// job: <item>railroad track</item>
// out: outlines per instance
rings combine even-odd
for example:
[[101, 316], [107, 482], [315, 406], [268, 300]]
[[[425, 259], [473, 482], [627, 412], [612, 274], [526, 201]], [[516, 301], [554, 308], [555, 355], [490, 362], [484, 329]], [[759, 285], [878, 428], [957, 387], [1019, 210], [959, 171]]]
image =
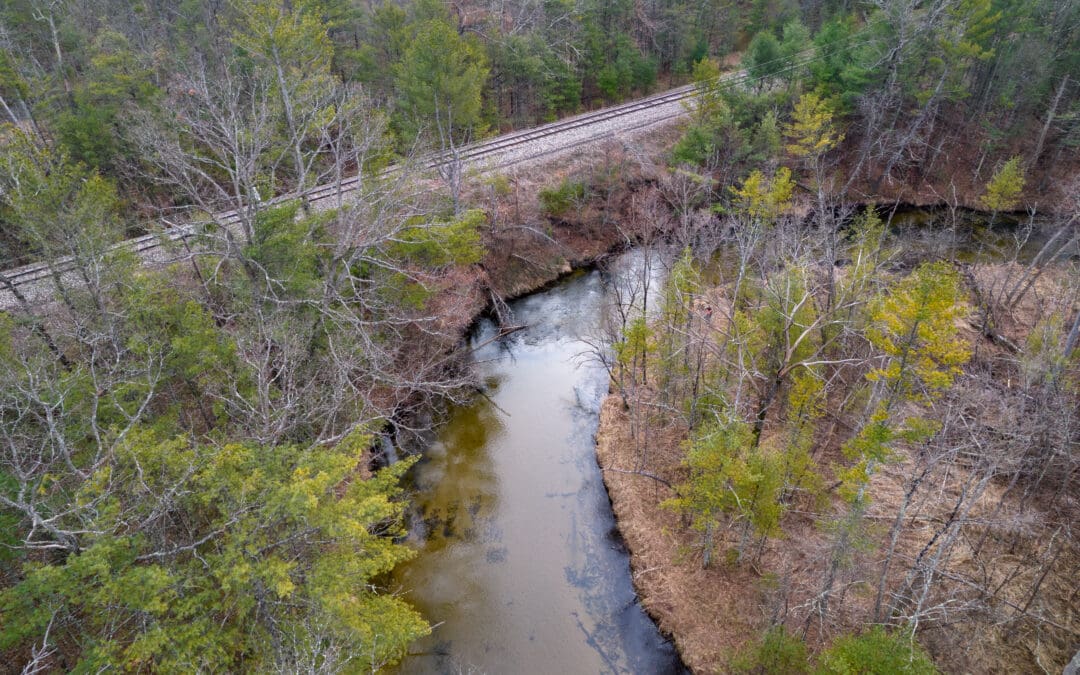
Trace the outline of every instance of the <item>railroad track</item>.
[[[581, 114], [537, 127], [507, 133], [491, 139], [463, 146], [455, 153], [435, 153], [424, 158], [420, 166], [426, 169], [437, 168], [452, 161], [472, 162], [573, 130], [582, 129], [639, 112], [682, 101], [692, 96], [695, 90], [695, 85], [686, 85], [660, 94], [591, 112]], [[340, 186], [330, 185], [314, 188], [305, 193], [311, 203], [335, 197], [340, 189], [344, 194], [355, 190], [359, 182], [359, 177], [352, 177], [341, 182]], [[387, 171], [394, 171], [398, 167], [393, 167]]]
[[[636, 130], [685, 113], [685, 108], [680, 104], [694, 96], [697, 91], [696, 85], [686, 85], [659, 94], [567, 118], [537, 127], [513, 132], [463, 146], [454, 153], [433, 153], [422, 158], [419, 165], [424, 169], [437, 168], [455, 160], [474, 165], [487, 160], [485, 170], [493, 170], [599, 141], [619, 133]], [[0, 310], [11, 309], [24, 301], [33, 303], [42, 299], [42, 288], [51, 277], [73, 278], [74, 262], [70, 257], [57, 260], [31, 264], [0, 272]], [[161, 232], [132, 238], [116, 244], [116, 248], [128, 250], [145, 260], [165, 264], [182, 260], [187, 256], [162, 258], [161, 254], [173, 243], [184, 242], [199, 232], [202, 222], [169, 227]], [[303, 197], [312, 205], [341, 196], [346, 197], [360, 188], [361, 177], [353, 176], [338, 183], [314, 187], [302, 195], [292, 194], [267, 200], [267, 204], [279, 203]], [[818, 58], [816, 52], [808, 50], [794, 56], [771, 76], [803, 67]], [[542, 143], [546, 138], [554, 142], [556, 136], [586, 131], [590, 128], [601, 128], [601, 132], [544, 149]], [[755, 81], [748, 73], [741, 71], [721, 77], [721, 89], [739, 86]], [[241, 218], [235, 209], [213, 214], [211, 222], [227, 227], [236, 225]], [[667, 106], [673, 109], [662, 114], [635, 121], [634, 115]], [[519, 150], [519, 157], [498, 161], [499, 157]], [[524, 153], [520, 151], [531, 144], [540, 144], [535, 152]], [[400, 171], [403, 167], [396, 165], [385, 170], [388, 174]], [[847, 49], [862, 43], [854, 43], [840, 48]]]
[[[456, 152], [456, 158], [449, 153], [434, 153], [423, 158], [419, 165], [425, 169], [433, 169], [455, 160], [470, 164], [558, 135], [615, 120], [639, 112], [682, 101], [690, 97], [695, 90], [692, 84], [646, 98], [582, 114], [530, 129], [512, 132], [490, 139], [463, 146]], [[17, 295], [21, 290], [24, 297], [39, 294], [26, 292], [28, 288], [46, 281], [56, 274], [63, 276], [76, 268], [71, 258], [63, 258], [55, 261], [35, 263], [0, 272], [0, 309], [8, 309], [18, 304]], [[135, 237], [116, 244], [116, 248], [123, 248], [144, 258], [148, 252], [191, 238], [198, 233], [201, 224], [186, 224], [167, 228], [161, 232]], [[304, 196], [313, 205], [339, 197], [339, 193], [346, 198], [360, 187], [360, 177], [354, 176], [332, 185], [323, 185], [308, 190]], [[226, 227], [236, 225], [241, 218], [235, 209], [214, 213], [210, 221]], [[269, 205], [295, 199], [301, 195], [292, 194], [268, 200]], [[498, 166], [526, 161], [527, 156]], [[586, 143], [601, 139], [602, 135], [585, 139]], [[399, 166], [387, 168], [388, 174], [399, 170]], [[553, 150], [546, 150], [533, 156], [551, 154]], [[584, 143], [580, 141], [564, 147], [573, 147]], [[174, 262], [179, 259], [166, 259], [158, 262]]]

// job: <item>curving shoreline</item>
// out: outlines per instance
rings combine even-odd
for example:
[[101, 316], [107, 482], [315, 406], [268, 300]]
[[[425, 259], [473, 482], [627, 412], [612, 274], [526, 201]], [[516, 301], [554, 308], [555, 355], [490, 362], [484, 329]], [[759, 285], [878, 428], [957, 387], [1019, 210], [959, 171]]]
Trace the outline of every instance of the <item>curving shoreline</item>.
[[[753, 577], [748, 573], [724, 569], [719, 564], [708, 570], [680, 561], [693, 544], [675, 513], [659, 506], [661, 502], [672, 495], [671, 489], [650, 477], [632, 472], [635, 461], [635, 442], [630, 436], [629, 425], [618, 396], [610, 393], [602, 403], [596, 442], [596, 455], [615, 515], [617, 526], [629, 551], [633, 582], [642, 606], [675, 645], [687, 667], [693, 672], [717, 672], [734, 650], [755, 633], [760, 593]], [[702, 595], [703, 588], [721, 590], [713, 596]], [[664, 443], [650, 446], [651, 453], [662, 452]], [[715, 621], [718, 616], [726, 617], [723, 623]]]

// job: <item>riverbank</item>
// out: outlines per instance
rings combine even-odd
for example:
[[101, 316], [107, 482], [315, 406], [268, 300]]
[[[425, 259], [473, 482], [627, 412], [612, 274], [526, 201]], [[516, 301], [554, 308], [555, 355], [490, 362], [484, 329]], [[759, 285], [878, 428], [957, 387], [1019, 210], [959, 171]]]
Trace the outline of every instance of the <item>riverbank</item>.
[[[760, 619], [754, 610], [758, 601], [755, 579], [748, 573], [735, 573], [720, 566], [705, 570], [689, 553], [696, 546], [677, 514], [660, 506], [663, 501], [673, 496], [670, 486], [634, 471], [639, 462], [635, 441], [631, 437], [629, 420], [617, 395], [606, 396], [601, 408], [596, 444], [597, 457], [620, 532], [630, 553], [632, 577], [641, 604], [663, 632], [673, 640], [685, 664], [695, 673], [719, 672], [734, 650], [757, 632]], [[650, 446], [650, 463], [654, 466], [677, 466], [681, 456], [677, 440], [671, 439]]]
[[[681, 127], [673, 124], [627, 134], [625, 138], [601, 140], [556, 157], [515, 164], [501, 172], [491, 171], [471, 177], [462, 195], [463, 206], [483, 210], [488, 222], [482, 234], [486, 254], [477, 265], [452, 269], [437, 281], [430, 308], [439, 319], [440, 334], [457, 336], [459, 342], [479, 317], [505, 303], [546, 288], [575, 270], [595, 265], [615, 252], [634, 246], [655, 227], [657, 182], [667, 171], [656, 163], [679, 136]], [[540, 196], [542, 191], [554, 189], [569, 182], [584, 185], [584, 191], [567, 210], [556, 215], [546, 212]], [[458, 345], [445, 343], [439, 347], [445, 353]]]
[[[685, 663], [696, 673], [726, 672], [733, 657], [772, 624], [784, 625], [790, 634], [803, 634], [811, 651], [823, 649], [835, 636], [864, 629], [873, 610], [874, 593], [891, 526], [904, 503], [908, 514], [893, 545], [897, 561], [889, 575], [901, 580], [904, 566], [932, 549], [938, 538], [963, 530], [962, 543], [941, 561], [939, 598], [963, 619], [955, 623], [944, 617], [920, 627], [919, 637], [943, 672], [1027, 672], [1041, 664], [1056, 664], [1076, 650], [1061, 637], [1078, 626], [1070, 608], [1075, 592], [1069, 571], [1077, 551], [1056, 547], [1060, 514], [1073, 513], [1077, 502], [1061, 493], [1056, 479], [1021, 491], [1003, 468], [1001, 477], [989, 478], [993, 469], [972, 459], [938, 459], [926, 465], [928, 448], [899, 444], [890, 463], [876, 472], [869, 484], [868, 545], [845, 562], [844, 595], [823, 624], [807, 614], [826, 574], [830, 541], [822, 525], [833, 511], [842, 512], [837, 469], [849, 462], [840, 450], [851, 421], [841, 409], [831, 414], [811, 453], [828, 488], [824, 504], [797, 498], [781, 519], [781, 533], [755, 544], [753, 558], [737, 565], [733, 558], [742, 523], [730, 519], [716, 529], [717, 553], [710, 568], [702, 567], [702, 536], [663, 502], [676, 496], [673, 486], [685, 481], [685, 423], [665, 411], [653, 374], [631, 408], [654, 411], [635, 421], [614, 387], [602, 406], [595, 449], [620, 530], [630, 552], [634, 583], [644, 608], [675, 643]], [[965, 422], [991, 440], [979, 453], [1003, 452], [990, 446], [1021, 432], [1024, 387], [1006, 364], [1017, 361], [1016, 345], [1028, 345], [1029, 335], [1061, 298], [1060, 289], [1072, 283], [1067, 269], [1051, 269], [1033, 284], [1031, 293], [1006, 314], [994, 317], [994, 339], [980, 335], [981, 317], [972, 311], [958, 327], [973, 349], [960, 397]], [[967, 288], [1004, 288], [1022, 272], [1017, 264], [982, 265], [967, 274]], [[994, 596], [971, 595], [972, 578], [992, 580]], [[701, 304], [723, 307], [724, 289], [705, 290]], [[908, 505], [913, 478], [926, 486], [915, 504]], [[722, 320], [718, 317], [705, 326], [705, 335], [722, 335]], [[770, 443], [775, 432], [765, 427], [762, 444]], [[1068, 424], [1063, 419], [1043, 425]]]
[[[807, 597], [782, 597], [777, 588], [799, 575], [807, 588], [820, 578], [822, 557], [828, 543], [817, 525], [819, 513], [793, 513], [785, 519], [786, 541], [764, 547], [757, 564], [739, 567], [718, 562], [709, 570], [702, 569], [699, 560], [700, 536], [688, 531], [675, 513], [659, 506], [674, 493], [659, 480], [637, 473], [641, 443], [629, 438], [630, 424], [617, 399], [611, 397], [602, 405], [597, 455], [620, 530], [630, 550], [633, 580], [642, 604], [665, 634], [672, 637], [687, 665], [698, 672], [720, 671], [736, 651], [775, 619], [778, 603], [806, 602]], [[489, 252], [475, 278], [470, 312], [456, 314], [463, 330], [491, 306], [490, 297], [515, 298], [547, 286], [575, 268], [590, 265], [614, 250], [673, 227], [672, 216], [664, 211], [665, 178], [672, 175], [663, 168], [641, 162], [641, 154], [631, 158], [614, 143], [606, 156], [594, 162], [551, 163], [545, 170], [521, 171], [508, 177], [511, 190], [494, 199], [495, 183], [484, 183], [473, 192], [474, 205], [489, 204]], [[601, 188], [570, 212], [549, 219], [535, 198], [539, 189], [573, 179]], [[671, 484], [680, 476], [680, 430], [670, 429], [648, 440], [650, 472]], [[873, 519], [887, 524], [891, 509], [903, 493], [906, 463], [876, 479]], [[855, 584], [851, 606], [828, 630], [810, 629], [813, 650], [819, 648], [841, 628], [856, 629], [867, 600]], [[952, 644], [945, 630], [927, 637], [938, 654], [946, 653]], [[1012, 648], [1001, 651], [990, 650], [972, 662], [984, 657], [1022, 664]], [[924, 545], [927, 539], [917, 532], [900, 543], [908, 550]], [[823, 463], [843, 461], [835, 444], [818, 459]], [[1028, 310], [1012, 326], [1031, 324]], [[983, 354], [989, 364], [1003, 354]], [[987, 501], [1000, 496], [1000, 490], [987, 495]], [[941, 499], [952, 497], [954, 492], [944, 491]]]

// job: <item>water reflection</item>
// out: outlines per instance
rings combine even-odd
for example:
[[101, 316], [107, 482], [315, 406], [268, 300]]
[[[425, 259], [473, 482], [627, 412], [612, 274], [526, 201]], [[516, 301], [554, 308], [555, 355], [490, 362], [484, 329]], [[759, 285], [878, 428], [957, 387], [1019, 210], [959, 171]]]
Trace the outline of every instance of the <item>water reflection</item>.
[[[582, 338], [598, 332], [606, 296], [600, 273], [581, 273], [551, 290], [511, 304], [517, 319], [531, 327], [504, 340], [478, 348], [474, 356], [489, 387], [471, 405], [454, 409], [414, 473], [417, 507], [411, 537], [421, 554], [399, 570], [395, 580], [436, 629], [401, 666], [401, 672], [572, 673], [661, 673], [684, 672], [676, 654], [637, 604], [629, 576], [628, 559], [617, 532], [595, 460], [593, 444], [599, 404], [608, 386], [603, 368], [581, 356], [588, 348]], [[495, 333], [487, 323], [478, 330], [473, 344], [481, 344]], [[624, 263], [633, 269], [633, 255]]]

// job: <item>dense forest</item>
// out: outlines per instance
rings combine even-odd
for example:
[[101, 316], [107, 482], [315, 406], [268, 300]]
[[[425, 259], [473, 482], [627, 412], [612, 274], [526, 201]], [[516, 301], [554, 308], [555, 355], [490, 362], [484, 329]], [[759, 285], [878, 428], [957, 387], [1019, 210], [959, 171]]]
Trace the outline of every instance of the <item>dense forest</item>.
[[[388, 421], [407, 431], [430, 400], [461, 400], [476, 388], [458, 342], [474, 315], [512, 289], [488, 283], [522, 240], [537, 246], [635, 192], [634, 223], [597, 215], [612, 242], [669, 243], [683, 251], [647, 316], [629, 296], [596, 354], [610, 369], [636, 475], [647, 482], [666, 531], [680, 531], [679, 566], [769, 581], [764, 620], [739, 627], [743, 650], [686, 662], [703, 670], [872, 672], [1060, 667], [1077, 649], [1076, 533], [1078, 276], [1071, 260], [1080, 232], [1080, 3], [1075, 0], [672, 1], [528, 0], [475, 1], [240, 0], [0, 0], [0, 284], [15, 300], [0, 318], [0, 654], [10, 670], [371, 671], [396, 662], [429, 624], [381, 581], [413, 552], [400, 542], [407, 460], [384, 467], [371, 448]], [[515, 185], [495, 177], [425, 174], [416, 157], [690, 81], [698, 85], [688, 118], [661, 156], [563, 174], [530, 198], [536, 212], [523, 214]], [[151, 268], [115, 242], [192, 223], [199, 233], [165, 247], [179, 263]], [[941, 215], [927, 246], [911, 247], [881, 204], [938, 204]], [[48, 266], [51, 303], [26, 297], [8, 274], [17, 265], [67, 258], [65, 270]], [[315, 208], [304, 195], [325, 185], [338, 199]], [[815, 562], [789, 566], [781, 550], [802, 547]], [[974, 236], [963, 214], [973, 207], [989, 220]], [[989, 647], [963, 655], [957, 643]]]

